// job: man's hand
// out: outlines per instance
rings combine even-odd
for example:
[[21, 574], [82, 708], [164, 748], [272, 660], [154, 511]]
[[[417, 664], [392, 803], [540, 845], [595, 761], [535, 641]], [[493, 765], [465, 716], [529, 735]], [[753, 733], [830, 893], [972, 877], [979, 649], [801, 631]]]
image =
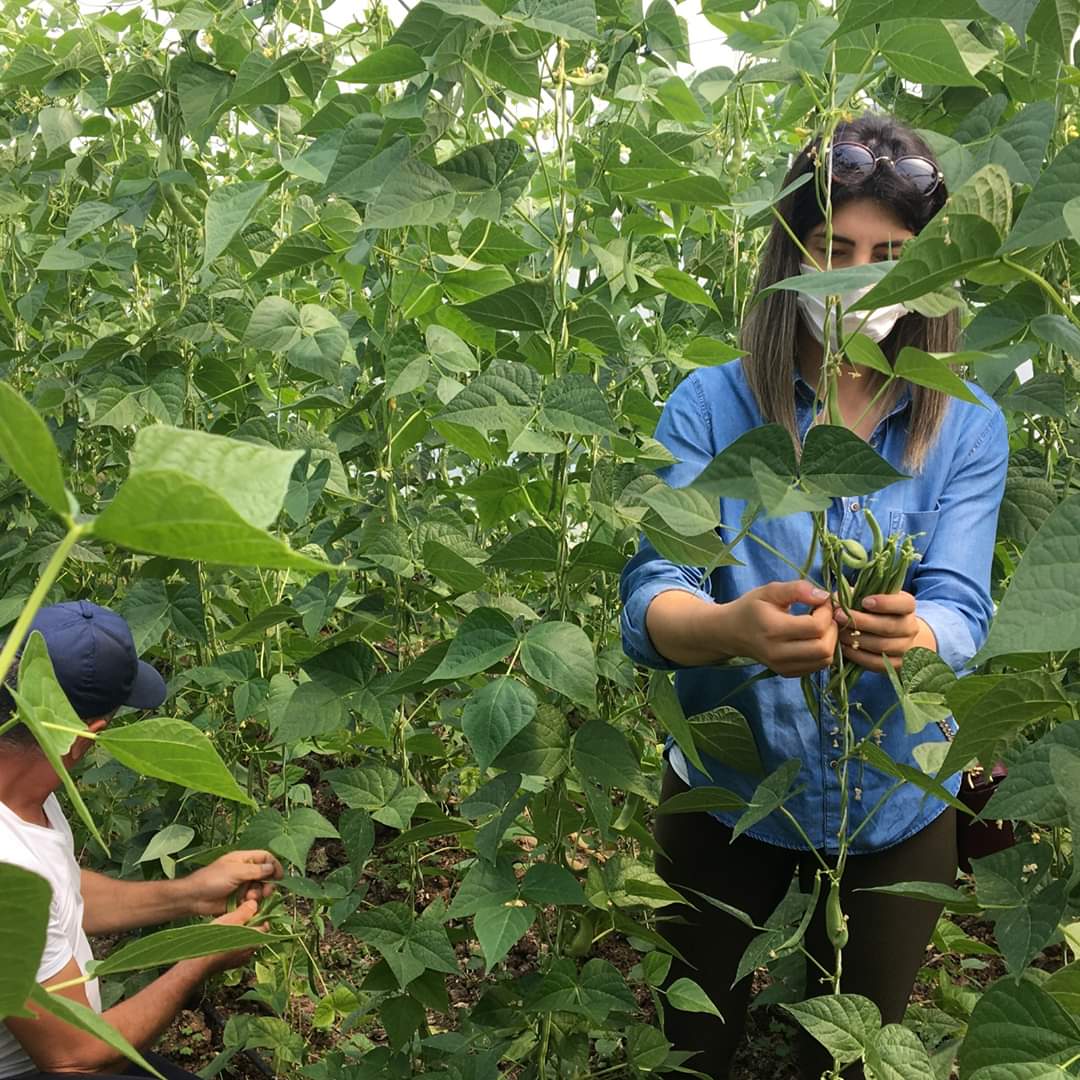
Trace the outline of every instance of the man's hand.
[[267, 850], [236, 851], [225, 854], [207, 866], [195, 871], [182, 880], [184, 889], [189, 900], [191, 914], [210, 916], [221, 915], [226, 912], [230, 897], [234, 896], [243, 901], [253, 901], [256, 905], [273, 892], [273, 881], [283, 878], [283, 869], [278, 859]]
[[[834, 657], [838, 628], [832, 614], [831, 598], [827, 592], [813, 587], [809, 581], [799, 579], [785, 582], [772, 582], [748, 591], [727, 606], [730, 612], [730, 622], [739, 653], [753, 658], [784, 677], [797, 677], [828, 667]], [[796, 604], [810, 606], [813, 610], [806, 614], [791, 614], [789, 608]]]
[[839, 638], [844, 659], [875, 672], [884, 673], [886, 658], [896, 670], [901, 666], [904, 654], [914, 646], [937, 650], [936, 638], [929, 626], [915, 615], [916, 603], [913, 594], [901, 591], [893, 594], [877, 594], [864, 598], [861, 611], [852, 612], [852, 618], [848, 617], [838, 605], [834, 610], [834, 618], [840, 630]]
[[[249, 963], [255, 951], [254, 947], [226, 952], [218, 953], [198, 959], [203, 966], [205, 975], [245, 966]], [[259, 905], [253, 897], [246, 900], [233, 911], [225, 914], [213, 920], [214, 924], [244, 926], [257, 914]], [[262, 925], [251, 927], [265, 933], [269, 924], [263, 923]]]

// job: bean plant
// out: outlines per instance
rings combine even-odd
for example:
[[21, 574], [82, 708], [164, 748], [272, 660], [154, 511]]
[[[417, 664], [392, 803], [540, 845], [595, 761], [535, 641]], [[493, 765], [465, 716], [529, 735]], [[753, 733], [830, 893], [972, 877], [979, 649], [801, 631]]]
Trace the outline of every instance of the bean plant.
[[[841, 880], [850, 834], [807, 895], [791, 892], [750, 945], [742, 967], [770, 969], [767, 994], [833, 1054], [833, 1075], [859, 1060], [876, 1080], [1007, 1080], [1080, 1074], [1080, 902], [1070, 834], [1080, 808], [1077, 383], [1080, 327], [1070, 275], [1080, 252], [1077, 0], [798, 3], [703, 0], [704, 13], [740, 61], [692, 72], [685, 20], [668, 0], [420, 0], [396, 26], [378, 0], [333, 27], [313, 0], [180, 0], [86, 12], [70, 0], [35, 6], [8, 0], [0, 30], [0, 570], [1, 678], [41, 604], [78, 595], [118, 607], [170, 684], [163, 717], [118, 720], [97, 737], [78, 784], [63, 778], [89, 864], [125, 877], [175, 876], [237, 844], [270, 847], [289, 869], [254, 971], [210, 992], [230, 1005], [213, 1071], [255, 1048], [278, 1076], [568, 1080], [694, 1070], [657, 1023], [665, 1009], [716, 1011], [692, 978], [670, 983], [661, 909], [679, 899], [652, 870], [663, 735], [761, 774], [748, 724], [730, 708], [686, 717], [666, 673], [636, 672], [619, 645], [618, 575], [642, 534], [677, 564], [716, 567], [762, 514], [813, 514], [825, 581], [843, 606], [901, 585], [920, 543], [885, 524], [868, 548], [837, 541], [824, 527], [831, 499], [869, 496], [900, 475], [827, 408], [797, 459], [784, 429], [765, 426], [724, 450], [696, 484], [673, 490], [655, 472], [673, 458], [653, 436], [661, 405], [685, 372], [738, 359], [738, 334], [791, 154], [866, 107], [892, 111], [930, 141], [946, 174], [950, 203], [894, 262], [786, 282], [832, 295], [874, 284], [866, 304], [961, 312], [965, 351], [949, 357], [905, 349], [894, 367], [857, 331], [826, 356], [819, 397], [834, 403], [840, 352], [895, 378], [967, 398], [972, 378], [1007, 411], [1012, 451], [992, 574], [997, 611], [986, 643], [962, 678], [926, 649], [906, 656], [888, 717], [916, 732], [951, 714], [959, 731], [945, 752], [905, 766], [852, 732], [848, 694], [860, 673], [839, 660], [808, 705], [841, 730], [840, 777], [866, 766], [952, 802], [941, 781], [969, 763], [1010, 765], [988, 814], [1017, 822], [1018, 846], [977, 861], [955, 888], [903, 882], [896, 890], [946, 904], [933, 941], [941, 958], [902, 1025], [882, 1025], [873, 1003], [844, 991]], [[44, 882], [0, 866], [0, 1014], [33, 1000], [115, 1040], [102, 1023], [32, 985], [48, 899]], [[248, 943], [255, 930], [186, 927], [121, 943], [98, 966], [108, 1001], [172, 958]], [[18, 711], [55, 762], [83, 732], [61, 695], [39, 639], [29, 638], [19, 670]], [[816, 900], [825, 892], [836, 956], [826, 995], [808, 998], [787, 980]], [[783, 813], [799, 764], [786, 763], [745, 804], [718, 788], [696, 793], [693, 807]], [[748, 499], [748, 522], [720, 522], [718, 495]], [[811, 552], [778, 552], [798, 576]]]

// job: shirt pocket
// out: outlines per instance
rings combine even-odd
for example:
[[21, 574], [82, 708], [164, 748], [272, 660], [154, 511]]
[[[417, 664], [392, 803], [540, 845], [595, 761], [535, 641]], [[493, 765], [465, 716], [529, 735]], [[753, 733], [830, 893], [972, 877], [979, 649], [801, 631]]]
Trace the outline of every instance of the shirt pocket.
[[936, 531], [941, 514], [940, 510], [910, 511], [893, 509], [888, 512], [886, 534], [911, 535], [915, 549], [922, 555], [926, 553]]

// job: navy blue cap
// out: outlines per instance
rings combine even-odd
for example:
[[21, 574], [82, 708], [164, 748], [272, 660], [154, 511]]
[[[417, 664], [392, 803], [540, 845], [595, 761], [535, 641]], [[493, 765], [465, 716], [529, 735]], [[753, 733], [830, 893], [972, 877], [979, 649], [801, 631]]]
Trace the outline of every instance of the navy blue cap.
[[50, 605], [39, 610], [29, 629], [42, 634], [59, 683], [80, 719], [90, 719], [106, 716], [122, 705], [144, 709], [157, 708], [166, 698], [166, 685], [161, 675], [149, 664], [139, 660], [129, 626], [120, 614], [84, 600]]

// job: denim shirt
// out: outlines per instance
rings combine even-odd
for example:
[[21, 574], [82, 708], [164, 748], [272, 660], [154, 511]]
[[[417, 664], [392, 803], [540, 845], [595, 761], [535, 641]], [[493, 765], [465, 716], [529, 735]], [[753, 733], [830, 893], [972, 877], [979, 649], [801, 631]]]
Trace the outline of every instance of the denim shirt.
[[[951, 398], [939, 435], [919, 473], [862, 498], [834, 498], [826, 516], [830, 532], [872, 545], [862, 506], [869, 504], [884, 531], [920, 534], [914, 541], [923, 558], [910, 570], [903, 588], [916, 597], [916, 614], [934, 631], [939, 655], [959, 674], [984, 641], [993, 609], [989, 589], [997, 520], [1008, 464], [1008, 430], [1002, 411], [980, 387], [967, 383], [985, 407]], [[644, 537], [620, 577], [622, 646], [631, 660], [652, 668], [674, 670], [677, 694], [687, 717], [726, 703], [748, 719], [766, 775], [791, 758], [801, 761], [795, 795], [785, 803], [816, 849], [835, 853], [841, 810], [838, 758], [842, 742], [825, 709], [821, 726], [807, 708], [798, 678], [773, 676], [746, 683], [764, 667], [685, 667], [658, 654], [646, 631], [646, 610], [657, 593], [676, 588], [715, 602], [727, 602], [768, 581], [793, 579], [794, 571], [761, 546], [745, 538], [732, 551], [742, 564], [718, 567], [706, 578], [702, 568], [677, 565], [664, 559]], [[655, 436], [678, 460], [658, 473], [673, 488], [688, 485], [719, 452], [748, 430], [765, 423], [739, 360], [722, 366], [696, 370], [679, 384], [663, 410]], [[946, 804], [905, 782], [862, 828], [850, 850], [857, 853], [884, 849], [921, 830], [943, 811]], [[666, 751], [671, 766], [690, 786], [719, 785], [748, 800], [760, 780], [702, 753], [706, 774], [697, 769], [668, 737]], [[812, 517], [805, 512], [779, 518], [758, 517], [751, 531], [801, 566], [812, 537]], [[866, 711], [851, 708], [854, 736], [860, 738], [897, 698], [886, 675], [864, 670], [849, 697]], [[912, 395], [905, 384], [904, 392], [873, 432], [869, 443], [899, 471], [908, 474], [903, 462]], [[849, 767], [849, 836], [895, 780], [857, 759]], [[945, 738], [935, 724], [910, 736], [899, 709], [893, 710], [880, 731], [881, 745], [893, 760], [918, 767], [911, 752], [918, 744]], [[753, 837], [782, 847], [805, 849], [807, 845], [787, 818], [775, 811], [746, 832]], [[804, 438], [814, 416], [814, 390], [795, 372], [793, 382], [799, 438]], [[746, 501], [721, 497], [720, 520], [725, 527], [738, 527]], [[713, 811], [718, 820], [733, 825], [740, 812]], [[829, 677], [827, 669], [814, 675], [819, 698]], [[956, 773], [943, 784], [953, 794], [961, 781]], [[820, 554], [811, 565], [811, 576], [821, 581]], [[720, 534], [733, 540], [735, 528]]]

